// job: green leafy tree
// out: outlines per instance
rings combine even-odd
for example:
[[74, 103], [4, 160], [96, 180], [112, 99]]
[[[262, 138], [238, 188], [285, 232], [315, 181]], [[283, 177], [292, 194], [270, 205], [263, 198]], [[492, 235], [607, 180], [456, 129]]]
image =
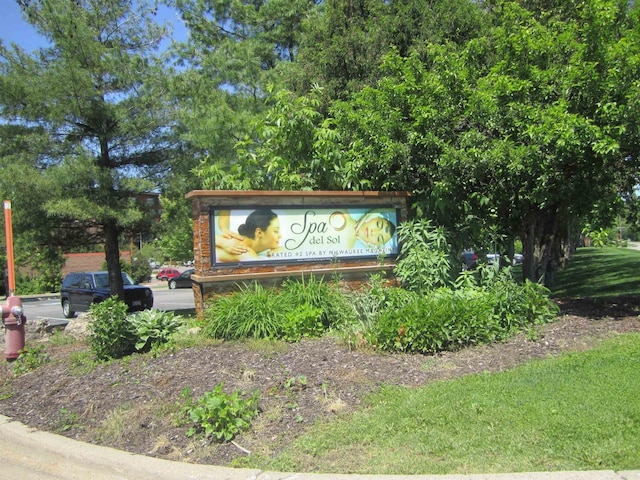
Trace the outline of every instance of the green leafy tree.
[[322, 7], [312, 12], [304, 23], [304, 34], [301, 40], [299, 59], [300, 75], [294, 76], [288, 87], [300, 93], [308, 90], [314, 83], [322, 86], [328, 99], [349, 100], [350, 95], [367, 86], [374, 86], [384, 73], [379, 69], [386, 54], [395, 49], [401, 56], [407, 56], [412, 51], [430, 43], [462, 43], [475, 36], [483, 27], [484, 15], [477, 2], [466, 0], [438, 0], [434, 1], [414, 0], [405, 0], [393, 2], [381, 2], [377, 0], [330, 0], [322, 3]]
[[29, 152], [31, 164], [40, 168], [46, 199], [42, 205], [43, 210], [70, 230], [89, 232], [102, 240], [110, 276], [111, 291], [115, 294], [123, 294], [118, 243], [120, 235], [143, 220], [143, 212], [136, 203], [136, 194], [154, 189], [156, 176], [163, 171], [173, 146], [171, 134], [172, 111], [164, 95], [165, 71], [156, 57], [157, 49], [167, 31], [153, 22], [150, 5], [140, 1], [136, 10], [126, 0], [70, 1], [62, 0], [35, 0], [22, 3], [24, 16], [51, 45], [29, 55], [17, 46], [0, 47], [0, 115], [8, 127], [21, 128], [21, 141], [33, 144]]
[[280, 78], [289, 76], [292, 70], [286, 67], [295, 60], [301, 23], [309, 11], [315, 8], [313, 0], [270, 0], [266, 1], [238, 0], [229, 1], [211, 0], [177, 0], [176, 6], [190, 33], [188, 42], [176, 48], [179, 58], [190, 67], [176, 78], [172, 88], [182, 105], [181, 117], [186, 127], [182, 137], [189, 145], [199, 163], [194, 169], [204, 189], [239, 189], [256, 188], [255, 182], [262, 174], [262, 166], [236, 157], [235, 144], [246, 139], [251, 132], [251, 126], [265, 108], [264, 101], [267, 96], [267, 86], [272, 83], [280, 84]]
[[[400, 189], [413, 191], [419, 213], [435, 220], [460, 238], [469, 237], [487, 245], [497, 239], [511, 244], [519, 236], [525, 249], [524, 277], [551, 283], [577, 218], [590, 214], [597, 205], [609, 204], [634, 182], [624, 182], [622, 177], [637, 178], [637, 151], [625, 132], [637, 132], [637, 118], [628, 113], [636, 108], [637, 87], [631, 82], [616, 82], [619, 70], [630, 72], [628, 65], [637, 61], [636, 49], [627, 39], [638, 35], [633, 5], [592, 1], [570, 12], [561, 9], [536, 16], [514, 2], [495, 2], [491, 13], [495, 26], [483, 36], [463, 44], [430, 45], [406, 58], [391, 52], [384, 63], [384, 78], [374, 87], [363, 88], [350, 102], [338, 103], [331, 109], [345, 149], [345, 167], [353, 180], [367, 178], [373, 189]], [[627, 57], [612, 54], [618, 41], [628, 44]]]
[[161, 213], [160, 219], [152, 227], [153, 247], [161, 252], [161, 256], [151, 253], [152, 258], [161, 261], [168, 259], [183, 261], [194, 259], [193, 245], [193, 226], [191, 202], [185, 199], [185, 193], [201, 188], [199, 180], [192, 171], [196, 164], [189, 148], [187, 148], [172, 159], [171, 168], [164, 177], [160, 195]]
[[155, 226], [156, 238], [156, 243], [162, 251], [165, 258], [177, 261], [184, 261], [193, 259], [193, 221], [191, 217], [191, 206], [184, 198], [184, 192], [179, 197], [163, 196], [161, 199], [163, 210], [161, 221]]
[[496, 58], [479, 84], [482, 95], [471, 105], [482, 105], [473, 111], [475, 118], [484, 118], [483, 124], [474, 127], [490, 145], [503, 144], [504, 155], [498, 165], [512, 184], [501, 196], [489, 188], [490, 198], [501, 199], [501, 218], [508, 218], [507, 208], [512, 212], [508, 224], [521, 237], [525, 252], [524, 274], [531, 280], [543, 279], [550, 286], [553, 282], [553, 274], [565, 255], [574, 220], [590, 214], [596, 206], [614, 203], [632, 184], [623, 182], [622, 178], [636, 178], [637, 146], [627, 150], [624, 131], [637, 129], [637, 121], [606, 113], [610, 111], [626, 111], [636, 88], [627, 81], [617, 82], [618, 70], [629, 71], [627, 64], [637, 62], [638, 49], [628, 45], [626, 57], [611, 55], [619, 41], [628, 44], [627, 36], [637, 37], [637, 10], [631, 3], [590, 1], [584, 2], [574, 9], [567, 9], [562, 5], [542, 6], [533, 1], [531, 12], [512, 2], [496, 2], [495, 15], [500, 21], [491, 33], [491, 55]]
[[[97, 241], [95, 234], [92, 230], [72, 229], [73, 225], [59, 218], [48, 214], [44, 206], [51, 198], [51, 185], [41, 173], [48, 166], [50, 157], [58, 154], [56, 143], [49, 140], [48, 133], [40, 128], [4, 123], [0, 125], [0, 193], [3, 200], [10, 200], [12, 209], [13, 238], [16, 270], [16, 290], [17, 294], [38, 293], [58, 290], [61, 280], [61, 268], [64, 262], [63, 254], [65, 250], [89, 251]], [[5, 254], [6, 250], [4, 232], [0, 238], [0, 266], [3, 272], [6, 267]], [[0, 220], [1, 231], [5, 232], [4, 215]], [[21, 270], [29, 273], [18, 275]]]
[[385, 3], [374, 0], [349, 1], [345, 0], [331, 0], [324, 3], [323, 8], [310, 17], [305, 24], [305, 34], [301, 47], [300, 60], [302, 64], [302, 70], [308, 72], [306, 85], [317, 83], [327, 89], [328, 98], [348, 98], [350, 92], [357, 91], [372, 80], [379, 62], [379, 58], [388, 48], [383, 28], [384, 21], [380, 22], [375, 20], [383, 19], [388, 11], [388, 7]]
[[[308, 95], [298, 96], [287, 90], [274, 91], [267, 103], [269, 107], [252, 125], [253, 129], [250, 135], [235, 145], [239, 161], [244, 167], [244, 182], [250, 182], [251, 188], [281, 190], [342, 189], [341, 165], [342, 157], [339, 147], [339, 133], [334, 129], [330, 119], [326, 121], [320, 111], [322, 90], [316, 87]], [[240, 171], [231, 174], [239, 175]], [[249, 164], [253, 168], [246, 168]]]

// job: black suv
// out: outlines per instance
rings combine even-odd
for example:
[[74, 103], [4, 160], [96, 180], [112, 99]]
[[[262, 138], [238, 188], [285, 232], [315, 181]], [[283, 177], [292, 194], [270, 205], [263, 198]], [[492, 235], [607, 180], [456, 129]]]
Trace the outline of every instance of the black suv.
[[[92, 304], [101, 302], [110, 297], [109, 278], [107, 271], [99, 271], [95, 272], [76, 272], [68, 274], [64, 279], [61, 290], [61, 304], [65, 318], [71, 318], [75, 316], [76, 311], [87, 311]], [[136, 284], [127, 273], [122, 272], [125, 299], [121, 299], [128, 305], [130, 311], [136, 311], [153, 308], [153, 294], [150, 288]]]

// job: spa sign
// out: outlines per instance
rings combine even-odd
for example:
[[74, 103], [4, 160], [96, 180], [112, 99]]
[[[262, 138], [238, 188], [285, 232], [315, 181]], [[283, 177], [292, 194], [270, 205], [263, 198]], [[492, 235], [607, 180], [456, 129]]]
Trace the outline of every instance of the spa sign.
[[354, 208], [338, 208], [334, 207], [323, 207], [267, 208], [263, 207], [236, 209], [224, 209], [212, 208], [210, 215], [212, 230], [212, 256], [214, 265], [254, 262], [263, 263], [355, 258], [395, 257], [398, 253], [398, 242], [396, 228], [399, 222], [399, 211], [394, 207]]

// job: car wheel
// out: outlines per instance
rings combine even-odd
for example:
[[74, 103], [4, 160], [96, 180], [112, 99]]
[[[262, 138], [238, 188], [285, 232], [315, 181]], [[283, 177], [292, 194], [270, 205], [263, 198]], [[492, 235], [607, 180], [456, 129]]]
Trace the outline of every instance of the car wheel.
[[177, 285], [175, 280], [170, 280], [168, 284], [169, 288], [172, 289], [176, 289]]
[[73, 318], [75, 315], [75, 311], [71, 310], [71, 306], [69, 300], [65, 298], [62, 302], [62, 306], [63, 314], [65, 318]]

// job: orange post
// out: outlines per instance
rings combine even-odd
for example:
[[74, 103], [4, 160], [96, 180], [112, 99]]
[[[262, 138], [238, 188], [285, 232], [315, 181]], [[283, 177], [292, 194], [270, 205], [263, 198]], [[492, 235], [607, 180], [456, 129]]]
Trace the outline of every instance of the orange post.
[[8, 289], [7, 296], [12, 296], [15, 290], [15, 269], [13, 245], [12, 217], [11, 212], [11, 202], [8, 200], [4, 200], [4, 215], [6, 239], [7, 261]]

